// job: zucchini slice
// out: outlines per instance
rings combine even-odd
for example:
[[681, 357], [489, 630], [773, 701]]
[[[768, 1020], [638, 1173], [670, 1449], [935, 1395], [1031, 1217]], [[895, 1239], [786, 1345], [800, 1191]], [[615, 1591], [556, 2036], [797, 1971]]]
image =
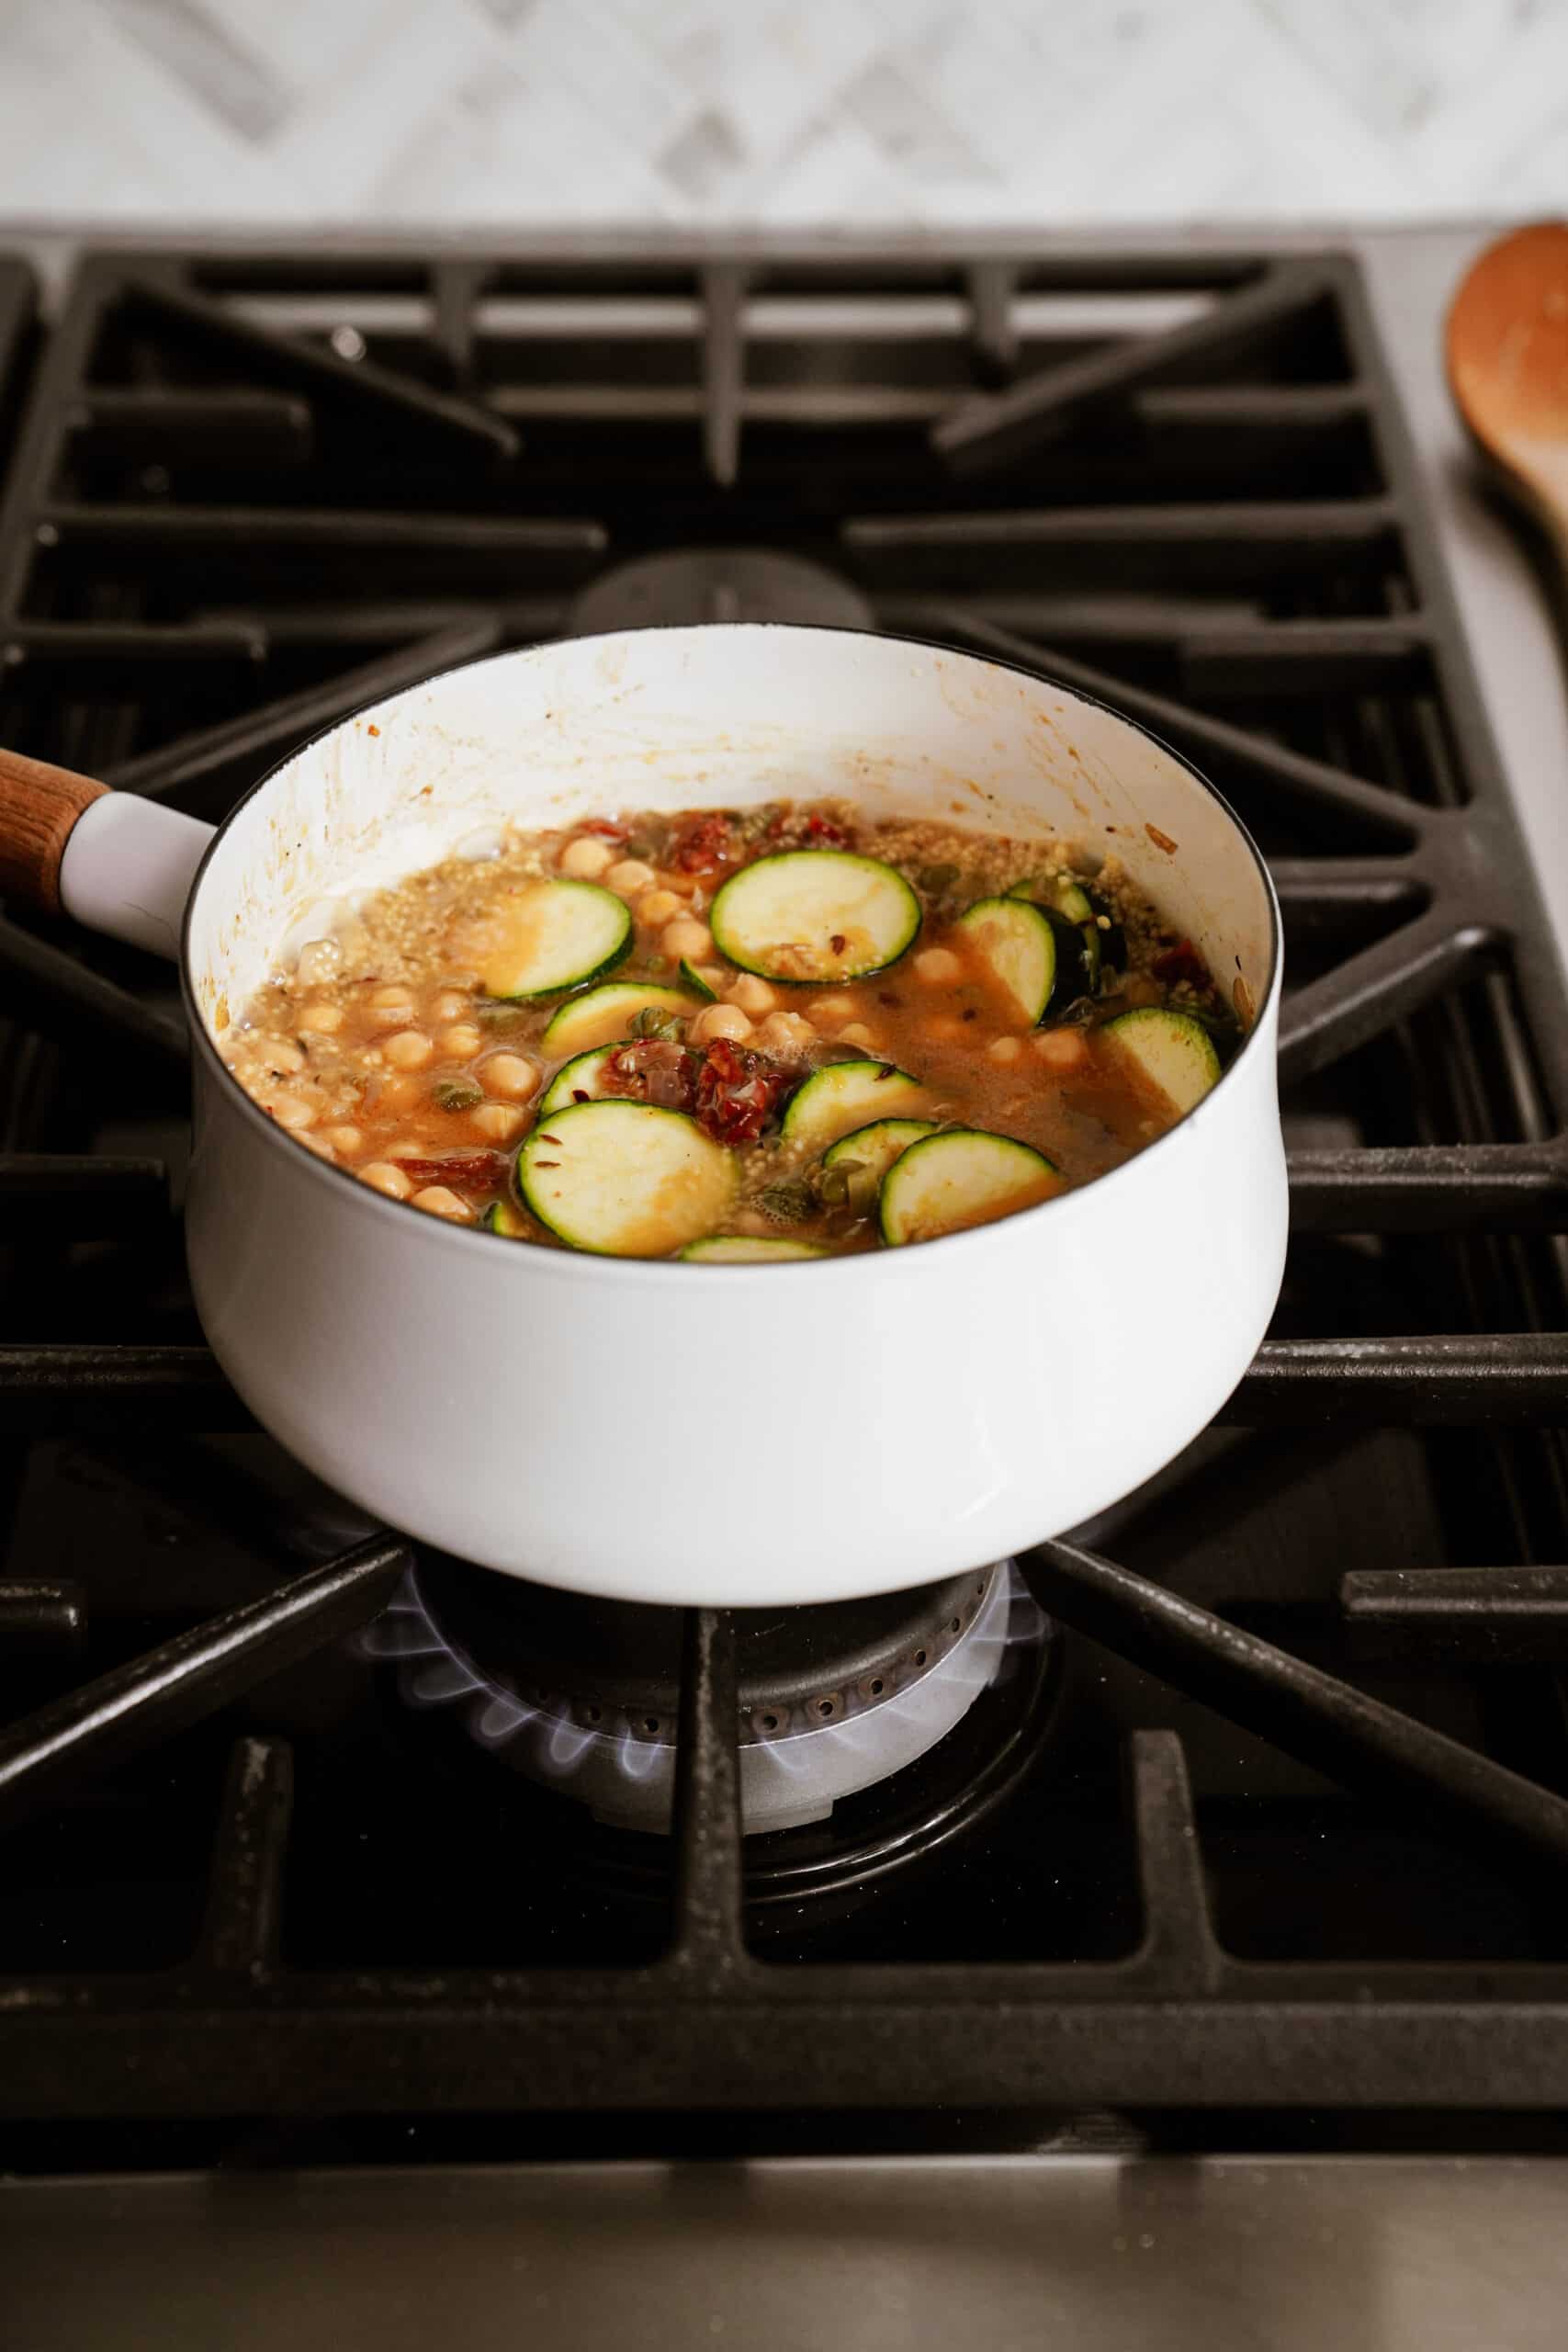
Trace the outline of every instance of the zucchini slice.
[[733, 875], [714, 898], [708, 918], [716, 944], [730, 963], [770, 980], [803, 984], [852, 980], [881, 971], [905, 953], [918, 935], [922, 916], [919, 898], [903, 876], [883, 862], [843, 851], [789, 851], [761, 858]]
[[482, 1222], [486, 1229], [512, 1239], [526, 1239], [527, 1229], [516, 1208], [508, 1201], [502, 1200], [492, 1203], [485, 1212]]
[[629, 951], [632, 938], [632, 911], [615, 893], [587, 881], [561, 878], [532, 884], [507, 905], [479, 974], [487, 996], [499, 1000], [534, 999], [581, 986], [615, 967]]
[[1120, 969], [1125, 963], [1125, 938], [1117, 931], [1118, 955], [1109, 959], [1104, 953], [1109, 934], [1102, 934], [1095, 917], [1102, 910], [1089, 891], [1070, 876], [1033, 876], [1015, 886], [1003, 900], [983, 900], [968, 912], [1023, 902], [1032, 905], [1051, 928], [1056, 965], [1042, 1018], [1048, 1012], [1059, 1012], [1082, 995], [1094, 995], [1099, 988], [1102, 961], [1114, 961]]
[[917, 1080], [886, 1062], [863, 1059], [832, 1064], [817, 1070], [799, 1088], [789, 1103], [782, 1123], [783, 1138], [821, 1152], [849, 1132], [876, 1120], [881, 1113], [916, 1117], [927, 1108], [927, 1095]]
[[1057, 978], [1057, 934], [1046, 910], [1021, 899], [992, 897], [975, 902], [955, 927], [964, 933], [1000, 985], [1008, 990], [1030, 1025], [1039, 1024], [1054, 997]]
[[922, 1241], [991, 1221], [1049, 1198], [1055, 1189], [1058, 1171], [1043, 1155], [1010, 1138], [976, 1130], [947, 1130], [914, 1143], [897, 1159], [882, 1187], [880, 1218], [884, 1240], [892, 1246]]
[[678, 978], [682, 988], [702, 1003], [716, 1002], [716, 994], [688, 958], [682, 958], [678, 966]]
[[1091, 933], [1098, 942], [1098, 928], [1092, 924], [1078, 925], [1050, 906], [1039, 910], [1053, 931], [1055, 947], [1055, 972], [1054, 987], [1046, 1009], [1047, 1014], [1059, 1014], [1081, 997], [1095, 993], [1099, 967], [1098, 945], [1092, 951], [1088, 944]]
[[540, 1117], [574, 1105], [581, 1099], [599, 1100], [599, 1075], [606, 1060], [620, 1046], [636, 1041], [622, 1038], [575, 1056], [558, 1070], [541, 1099], [538, 1106]]
[[797, 1240], [739, 1235], [710, 1236], [689, 1244], [678, 1253], [682, 1261], [707, 1263], [762, 1263], [818, 1259], [829, 1254], [818, 1246]]
[[1166, 1008], [1149, 1007], [1130, 1011], [1103, 1024], [1101, 1038], [1128, 1061], [1179, 1114], [1185, 1114], [1212, 1089], [1221, 1075], [1221, 1063], [1212, 1037], [1201, 1023], [1192, 1016]]
[[896, 1159], [913, 1143], [936, 1131], [935, 1124], [928, 1120], [897, 1117], [876, 1120], [840, 1137], [822, 1157], [823, 1169], [863, 1169], [875, 1184], [879, 1186]]
[[599, 987], [560, 1007], [546, 1027], [539, 1044], [548, 1058], [579, 1055], [599, 1046], [623, 1041], [636, 1013], [653, 1006], [682, 1016], [694, 1015], [700, 1008], [694, 998], [678, 989], [652, 982], [622, 982]]
[[1069, 921], [1079, 923], [1091, 920], [1096, 910], [1089, 892], [1070, 876], [1036, 874], [1026, 877], [1013, 886], [1006, 895], [1010, 899], [1053, 906]]
[[710, 1233], [730, 1209], [739, 1180], [735, 1157], [682, 1114], [636, 1102], [604, 1101], [570, 1107], [538, 1122], [518, 1152], [518, 1188], [527, 1207], [562, 1240], [581, 1250], [626, 1257], [661, 1258]]

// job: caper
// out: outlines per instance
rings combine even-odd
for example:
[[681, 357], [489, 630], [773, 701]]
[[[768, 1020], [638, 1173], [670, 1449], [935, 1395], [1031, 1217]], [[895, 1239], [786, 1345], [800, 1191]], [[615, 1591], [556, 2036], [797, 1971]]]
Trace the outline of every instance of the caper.
[[450, 1080], [437, 1082], [432, 1091], [434, 1100], [439, 1108], [447, 1113], [460, 1113], [475, 1108], [484, 1100], [483, 1089], [470, 1080]]
[[629, 1025], [630, 1034], [637, 1038], [665, 1041], [679, 1041], [683, 1034], [683, 1023], [677, 1015], [655, 1004], [642, 1008], [634, 1017]]
[[880, 1191], [879, 1180], [874, 1170], [860, 1164], [854, 1164], [846, 1170], [848, 1181], [848, 1205], [856, 1216], [868, 1216], [874, 1208]]
[[799, 1180], [784, 1180], [765, 1187], [757, 1196], [758, 1205], [773, 1222], [786, 1224], [798, 1223], [810, 1215], [816, 1204], [810, 1184]]

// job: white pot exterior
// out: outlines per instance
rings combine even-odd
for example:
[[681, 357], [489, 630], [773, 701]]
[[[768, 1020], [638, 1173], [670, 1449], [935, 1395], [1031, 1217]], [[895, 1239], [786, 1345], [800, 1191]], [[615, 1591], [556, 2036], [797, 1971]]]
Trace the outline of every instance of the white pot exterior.
[[[224, 828], [197, 886], [185, 949], [197, 1051], [187, 1240], [197, 1306], [215, 1354], [260, 1421], [326, 1481], [398, 1528], [495, 1569], [619, 1599], [727, 1605], [804, 1602], [898, 1588], [989, 1561], [1080, 1521], [1148, 1477], [1201, 1430], [1231, 1390], [1265, 1331], [1282, 1272], [1288, 1204], [1273, 1073], [1280, 983], [1277, 910], [1258, 854], [1223, 805], [1175, 756], [1113, 715], [1021, 673], [895, 639], [785, 628], [643, 631], [502, 656], [417, 688], [310, 745], [257, 790]], [[1221, 1082], [1190, 1117], [1110, 1176], [1021, 1216], [927, 1246], [805, 1264], [718, 1269], [585, 1258], [461, 1229], [390, 1202], [305, 1152], [253, 1105], [220, 1061], [212, 1038], [322, 895], [397, 878], [502, 816], [544, 823], [612, 806], [728, 805], [836, 791], [1115, 850], [1221, 973], [1238, 972], [1259, 1012], [1251, 1036]]]

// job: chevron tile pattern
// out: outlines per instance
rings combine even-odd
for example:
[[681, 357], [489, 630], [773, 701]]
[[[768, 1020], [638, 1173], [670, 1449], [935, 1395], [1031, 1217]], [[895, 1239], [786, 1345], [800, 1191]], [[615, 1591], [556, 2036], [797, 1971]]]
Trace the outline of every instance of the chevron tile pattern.
[[771, 223], [1099, 225], [1220, 219], [1396, 220], [1568, 209], [1568, 0], [0, 0], [0, 212], [20, 217], [285, 224]]

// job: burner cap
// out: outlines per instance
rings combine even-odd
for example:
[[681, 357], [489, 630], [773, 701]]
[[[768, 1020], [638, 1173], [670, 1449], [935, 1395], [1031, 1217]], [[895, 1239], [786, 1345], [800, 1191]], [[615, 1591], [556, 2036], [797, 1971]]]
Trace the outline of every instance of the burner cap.
[[858, 590], [824, 567], [764, 548], [715, 547], [681, 549], [648, 556], [614, 568], [588, 586], [573, 603], [569, 633], [585, 635], [635, 628], [737, 621], [811, 624], [871, 630], [875, 625], [872, 606]]

